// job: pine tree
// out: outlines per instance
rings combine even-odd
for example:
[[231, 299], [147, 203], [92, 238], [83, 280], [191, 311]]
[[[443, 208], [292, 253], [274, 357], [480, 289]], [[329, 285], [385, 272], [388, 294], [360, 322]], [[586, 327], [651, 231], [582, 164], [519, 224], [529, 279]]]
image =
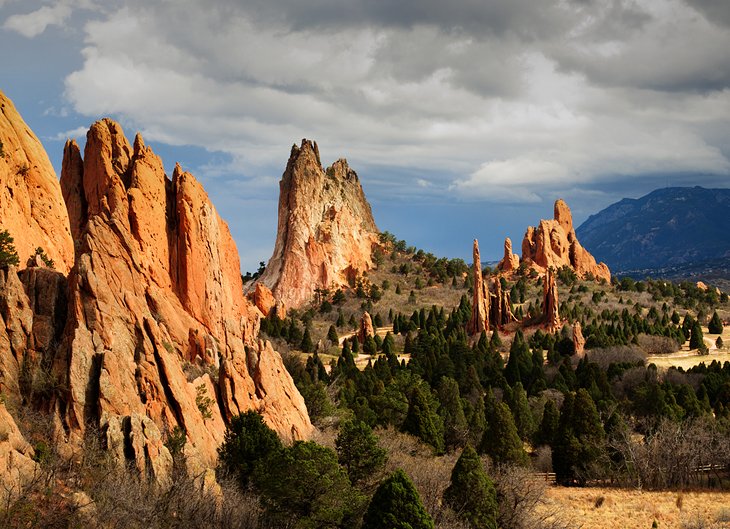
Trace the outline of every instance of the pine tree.
[[358, 420], [348, 420], [341, 425], [340, 430], [335, 442], [339, 463], [345, 468], [352, 483], [354, 484], [368, 478], [384, 466], [387, 458], [385, 450], [378, 445], [378, 438], [367, 424]]
[[0, 233], [0, 269], [11, 265], [16, 266], [19, 264], [19, 258], [14, 243], [14, 239], [7, 230], [2, 230]]
[[327, 336], [328, 340], [334, 345], [337, 345], [339, 342], [339, 338], [337, 332], [337, 331], [334, 325], [330, 325]]
[[531, 411], [526, 393], [521, 383], [517, 382], [510, 393], [510, 397], [508, 403], [514, 419], [518, 434], [522, 440], [527, 441], [533, 434], [536, 428], [535, 421]]
[[528, 458], [518, 434], [513, 417], [508, 406], [503, 401], [489, 406], [485, 401], [485, 405], [487, 417], [487, 426], [480, 447], [480, 452], [485, 453], [490, 456], [496, 464], [513, 464], [527, 466]]
[[555, 403], [551, 400], [547, 400], [544, 407], [542, 420], [535, 436], [535, 445], [551, 445], [553, 444], [558, 430], [560, 413]]
[[282, 445], [276, 433], [264, 423], [262, 416], [258, 412], [248, 411], [242, 414], [234, 416], [227, 427], [224, 436], [224, 440], [218, 450], [219, 459], [221, 466], [236, 476], [243, 487], [247, 487], [251, 475], [257, 462], [265, 458], [271, 453], [281, 449]]
[[314, 345], [311, 338], [308, 325], [305, 329], [300, 345], [301, 350], [306, 353], [310, 353], [314, 351]]
[[699, 321], [694, 320], [691, 330], [689, 345], [689, 349], [696, 349], [701, 352], [705, 352], [707, 346], [704, 344], [703, 333]]
[[486, 473], [480, 459], [475, 451], [471, 446], [467, 444], [452, 471], [450, 484], [444, 492], [444, 500], [460, 517], [468, 521], [473, 529], [497, 529], [498, 504], [495, 486]]
[[441, 419], [434, 409], [435, 408], [426, 392], [429, 389], [424, 389], [419, 386], [415, 386], [410, 394], [408, 411], [402, 427], [404, 431], [412, 434], [420, 439], [425, 443], [433, 447], [436, 453], [442, 453], [444, 448], [443, 429], [443, 424]]
[[424, 508], [419, 495], [413, 484], [404, 472], [398, 469], [378, 487], [364, 516], [362, 529], [434, 529], [433, 521]]
[[708, 325], [708, 332], [711, 334], [721, 334], [723, 331], [723, 325], [721, 320], [718, 315], [717, 311], [715, 311]]
[[444, 439], [446, 449], [450, 449], [463, 446], [466, 441], [468, 432], [468, 427], [465, 416], [457, 382], [453, 379], [448, 377], [443, 377], [439, 384], [438, 395], [441, 406], [439, 412], [443, 420], [444, 426]]

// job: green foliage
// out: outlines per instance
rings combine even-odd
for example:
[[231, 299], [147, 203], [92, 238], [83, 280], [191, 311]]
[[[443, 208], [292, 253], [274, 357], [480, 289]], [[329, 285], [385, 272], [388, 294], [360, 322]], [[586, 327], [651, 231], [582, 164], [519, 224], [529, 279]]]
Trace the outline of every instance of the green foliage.
[[164, 442], [164, 445], [168, 450], [174, 459], [181, 455], [187, 442], [187, 436], [185, 430], [176, 425], [171, 432], [169, 432]]
[[497, 529], [498, 504], [495, 486], [484, 470], [481, 460], [471, 446], [467, 444], [452, 470], [450, 484], [444, 492], [444, 501], [462, 518], [468, 521], [473, 529]]
[[205, 384], [201, 384], [196, 387], [196, 397], [195, 399], [196, 405], [200, 412], [203, 419], [211, 419], [213, 415], [212, 414], [213, 405], [217, 402], [208, 396], [207, 391]]
[[261, 415], [253, 411], [249, 411], [233, 417], [226, 429], [223, 442], [218, 450], [220, 468], [236, 476], [243, 488], [247, 487], [250, 478], [258, 461], [262, 460], [272, 453], [280, 450], [282, 446], [277, 434], [264, 423]]
[[314, 350], [314, 346], [313, 342], [311, 338], [309, 327], [307, 326], [304, 331], [300, 344], [300, 348], [303, 352], [308, 353], [312, 353]]
[[338, 345], [339, 341], [339, 337], [335, 326], [334, 325], [330, 325], [329, 330], [328, 328], [327, 339], [334, 345]]
[[435, 524], [424, 508], [419, 495], [413, 484], [401, 469], [397, 470], [379, 486], [374, 495], [365, 514], [363, 522], [362, 529], [433, 529]]
[[567, 485], [576, 482], [580, 485], [584, 485], [590, 474], [593, 464], [597, 462], [603, 454], [605, 449], [605, 433], [595, 404], [586, 389], [579, 389], [575, 394], [567, 393], [561, 412], [559, 429], [554, 443], [552, 456], [554, 469], [558, 483]]
[[7, 230], [2, 230], [0, 233], [0, 268], [12, 265], [17, 267], [19, 263], [19, 258], [14, 243], [14, 239]]
[[496, 464], [510, 464], [526, 466], [529, 460], [517, 431], [513, 417], [508, 406], [503, 402], [486, 405], [487, 425], [481, 442], [480, 451], [490, 456]]
[[458, 383], [453, 378], [447, 377], [443, 377], [438, 388], [438, 397], [441, 405], [439, 412], [442, 418], [444, 426], [444, 438], [446, 450], [464, 446], [467, 440], [469, 430], [460, 396]]
[[702, 353], [706, 352], [707, 348], [704, 342], [702, 329], [699, 321], [694, 320], [691, 330], [689, 346], [690, 349], [698, 349], [698, 351]]
[[536, 428], [535, 421], [531, 411], [526, 393], [521, 383], [517, 382], [512, 390], [506, 393], [508, 399], [507, 403], [512, 413], [518, 433], [521, 439], [525, 441], [531, 438]]
[[350, 525], [363, 503], [363, 498], [351, 485], [346, 473], [339, 465], [334, 451], [310, 441], [297, 441], [291, 447], [281, 448], [272, 452], [255, 467], [254, 480], [257, 488], [260, 492], [270, 527], [292, 527], [305, 529], [324, 528], [333, 528]]
[[535, 445], [553, 445], [559, 426], [560, 413], [555, 403], [551, 400], [547, 400], [544, 406], [542, 419], [535, 436]]
[[42, 247], [37, 247], [34, 253], [34, 257], [36, 256], [40, 257], [41, 261], [49, 268], [55, 268], [55, 264], [53, 260], [47, 255]]
[[443, 428], [443, 423], [440, 416], [436, 412], [436, 406], [428, 389], [417, 385], [412, 389], [409, 399], [409, 408], [403, 426], [403, 430], [417, 437], [427, 444], [433, 447], [436, 453], [442, 453], [444, 449]]
[[385, 450], [378, 446], [378, 438], [367, 424], [358, 420], [348, 420], [341, 425], [340, 430], [335, 442], [339, 462], [346, 470], [351, 482], [355, 484], [369, 478], [384, 466], [387, 458]]
[[708, 332], [711, 334], [721, 334], [723, 331], [723, 326], [722, 321], [718, 315], [717, 311], [714, 311], [713, 315], [708, 325]]

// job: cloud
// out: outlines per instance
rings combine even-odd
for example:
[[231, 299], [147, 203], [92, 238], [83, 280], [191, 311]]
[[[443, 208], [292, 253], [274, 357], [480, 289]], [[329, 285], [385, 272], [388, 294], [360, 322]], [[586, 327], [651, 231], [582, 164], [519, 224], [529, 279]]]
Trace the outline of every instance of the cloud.
[[59, 3], [53, 6], [44, 6], [32, 12], [25, 14], [18, 14], [8, 17], [2, 27], [15, 31], [28, 38], [32, 38], [44, 32], [49, 25], [60, 25], [64, 23], [72, 13], [71, 7], [63, 3]]
[[177, 145], [196, 145], [229, 158], [203, 169], [212, 176], [244, 174], [253, 192], [283, 170], [290, 145], [303, 137], [317, 139], [325, 162], [345, 155], [371, 191], [382, 196], [417, 192], [438, 200], [471, 199], [506, 202], [537, 201], [571, 185], [583, 196], [612, 179], [629, 182], [662, 172], [701, 175], [730, 174], [727, 147], [730, 107], [730, 27], [709, 20], [724, 13], [723, 3], [696, 0], [590, 1], [568, 0], [531, 1], [409, 0], [398, 4], [361, 0], [222, 0], [212, 5], [201, 0], [157, 3], [129, 0], [86, 23], [82, 66], [66, 78], [66, 97], [77, 112], [95, 118], [110, 113], [130, 127], [141, 129], [148, 140]]

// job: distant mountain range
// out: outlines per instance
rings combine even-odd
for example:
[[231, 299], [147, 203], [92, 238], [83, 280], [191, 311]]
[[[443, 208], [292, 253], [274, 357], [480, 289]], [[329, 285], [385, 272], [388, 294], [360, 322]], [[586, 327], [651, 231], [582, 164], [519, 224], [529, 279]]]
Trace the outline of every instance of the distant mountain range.
[[673, 187], [656, 190], [638, 199], [624, 199], [591, 216], [576, 230], [579, 240], [598, 260], [607, 263], [613, 273], [643, 276], [660, 276], [677, 278], [703, 277], [707, 271], [716, 276], [730, 278], [730, 189], [708, 189], [700, 187]]

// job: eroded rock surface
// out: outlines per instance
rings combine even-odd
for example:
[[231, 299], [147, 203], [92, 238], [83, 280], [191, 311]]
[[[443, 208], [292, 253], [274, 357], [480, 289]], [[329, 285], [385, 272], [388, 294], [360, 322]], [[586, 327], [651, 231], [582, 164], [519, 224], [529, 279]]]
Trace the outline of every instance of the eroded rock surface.
[[285, 171], [280, 182], [277, 236], [274, 251], [263, 274], [257, 281], [270, 288], [276, 299], [281, 301], [288, 307], [298, 307], [311, 299], [316, 289], [335, 289], [353, 282], [355, 278], [373, 266], [372, 256], [373, 248], [378, 242], [378, 231], [358, 177], [343, 158], [324, 170], [321, 164], [317, 143], [304, 139], [299, 147], [294, 145]]
[[568, 206], [562, 199], [555, 201], [554, 210], [554, 218], [550, 220], [541, 220], [537, 227], [528, 227], [522, 243], [522, 262], [542, 274], [547, 269], [551, 267], [558, 269], [564, 266], [571, 267], [580, 278], [592, 277], [610, 282], [610, 272], [607, 265], [603, 263], [597, 263], [594, 257], [582, 247], [577, 239], [573, 225], [572, 215]]
[[11, 101], [0, 91], [0, 182], [0, 230], [8, 230], [13, 238], [21, 265], [25, 264], [38, 247], [42, 247], [60, 272], [67, 273], [73, 264], [73, 244], [66, 211], [57, 177], [43, 146], [18, 113]]
[[546, 330], [551, 333], [556, 332], [561, 329], [561, 322], [559, 314], [559, 310], [558, 291], [554, 273], [552, 268], [548, 268], [543, 280], [543, 311]]

